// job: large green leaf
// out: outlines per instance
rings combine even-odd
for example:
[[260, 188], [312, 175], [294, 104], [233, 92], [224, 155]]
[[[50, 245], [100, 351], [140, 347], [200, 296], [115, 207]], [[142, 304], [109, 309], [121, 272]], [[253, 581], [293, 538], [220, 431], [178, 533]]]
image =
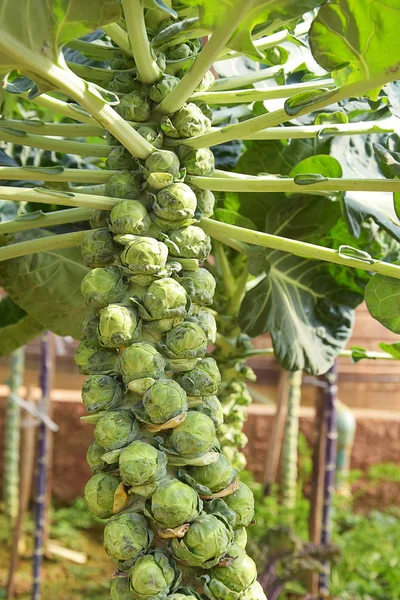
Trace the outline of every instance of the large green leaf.
[[[44, 327], [62, 336], [70, 335], [79, 340], [83, 317], [87, 309], [84, 303], [80, 288], [81, 280], [88, 271], [87, 267], [83, 264], [79, 247], [64, 250], [43, 252], [5, 261], [0, 263], [0, 284], [16, 304]], [[15, 238], [16, 242], [44, 236], [49, 234], [41, 230], [34, 230], [29, 233], [16, 234]]]
[[368, 308], [371, 315], [388, 329], [396, 333], [400, 333], [400, 280], [379, 274], [375, 274], [368, 283], [365, 290], [365, 299]]
[[5, 356], [27, 343], [44, 332], [44, 327], [36, 320], [19, 307], [9, 296], [0, 299], [0, 336], [1, 340], [0, 349], [0, 356]]
[[400, 70], [400, 47], [398, 41], [398, 30], [400, 19], [400, 0], [333, 0], [322, 6], [313, 22], [310, 33], [310, 44], [315, 59], [322, 67], [331, 72], [338, 86], [363, 81], [371, 81], [371, 88], [375, 88], [374, 78], [387, 74], [389, 81], [397, 76], [390, 77], [390, 73], [395, 73]]

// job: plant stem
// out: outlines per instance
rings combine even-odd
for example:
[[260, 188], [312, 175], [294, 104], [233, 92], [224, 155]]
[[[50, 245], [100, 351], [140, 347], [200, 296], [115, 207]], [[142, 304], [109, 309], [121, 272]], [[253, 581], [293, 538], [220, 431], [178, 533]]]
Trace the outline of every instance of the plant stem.
[[148, 83], [152, 83], [160, 78], [162, 74], [152, 54], [147, 34], [144, 16], [144, 9], [141, 0], [122, 0], [122, 4], [129, 38], [130, 46], [137, 68], [138, 78], [141, 82]]
[[107, 144], [94, 144], [64, 140], [32, 134], [28, 134], [17, 129], [13, 134], [12, 130], [6, 131], [0, 126], [0, 140], [24, 146], [28, 146], [61, 153], [72, 154], [83, 156], [98, 157], [107, 157], [111, 149]]
[[[98, 84], [106, 84], [110, 83], [113, 79], [116, 73], [122, 72], [106, 68], [94, 67], [88, 65], [84, 65], [77, 63], [66, 61], [68, 68], [77, 75], [82, 78], [86, 80], [95, 82]], [[135, 72], [135, 70], [131, 69], [127, 72]]]
[[325, 192], [353, 191], [376, 192], [400, 192], [400, 180], [396, 179], [369, 179], [323, 178], [312, 181], [313, 174], [309, 175], [310, 183], [297, 183], [295, 179], [273, 176], [249, 176], [238, 174], [231, 176], [227, 174], [223, 177], [211, 177], [187, 176], [186, 180], [202, 189], [207, 189], [212, 191], [251, 192], [262, 192], [266, 193], [279, 192], [299, 192], [297, 193], [322, 191]]
[[[267, 79], [272, 78], [281, 73], [283, 69], [283, 65], [277, 65], [275, 66], [253, 71], [247, 74], [216, 79], [208, 90], [211, 92], [229, 90], [241, 88]], [[285, 71], [288, 72], [298, 66], [298, 61], [292, 61], [284, 65]]]
[[290, 253], [304, 258], [324, 261], [364, 270], [369, 272], [380, 273], [396, 279], [400, 279], [400, 266], [383, 262], [384, 261], [374, 260], [369, 265], [364, 261], [358, 259], [342, 256], [338, 251], [313, 244], [247, 229], [209, 219], [204, 218], [199, 222], [203, 229], [212, 237], [215, 235], [222, 242], [224, 237], [227, 241], [234, 240]]
[[67, 43], [66, 47], [80, 52], [84, 55], [93, 58], [101, 60], [111, 60], [118, 53], [118, 49], [114, 47], [101, 44], [94, 42], [87, 42], [79, 39], [75, 39]]
[[350, 486], [348, 480], [352, 450], [354, 442], [356, 427], [356, 420], [351, 410], [344, 404], [338, 400], [337, 403], [337, 419], [338, 441], [336, 459], [336, 470], [335, 487], [338, 493], [342, 495], [351, 496]]
[[110, 210], [121, 200], [119, 199], [80, 193], [67, 192], [52, 190], [45, 190], [41, 188], [22, 188], [5, 186], [0, 188], [0, 199], [17, 202], [25, 201], [28, 202], [52, 204], [56, 203], [63, 206], [79, 207], [94, 208], [102, 210]]
[[173, 113], [179, 110], [186, 101], [193, 93], [206, 73], [211, 67], [220, 53], [227, 44], [233, 33], [248, 11], [247, 3], [242, 0], [237, 0], [235, 4], [232, 8], [231, 17], [225, 21], [225, 23], [213, 33], [207, 42], [191, 68], [185, 75], [180, 82], [156, 109], [157, 113]]
[[215, 256], [217, 264], [218, 270], [220, 272], [223, 283], [224, 284], [225, 292], [228, 298], [232, 298], [234, 294], [235, 288], [235, 281], [231, 270], [230, 265], [225, 252], [224, 245], [217, 241], [214, 244]]
[[87, 208], [72, 208], [74, 209], [69, 209], [40, 214], [40, 216], [32, 217], [29, 215], [26, 217], [18, 218], [0, 223], [0, 235], [15, 233], [26, 230], [50, 227], [58, 225], [76, 222], [85, 221], [89, 219], [91, 214], [91, 210]]
[[89, 231], [94, 231], [92, 230], [86, 230], [77, 232], [43, 237], [36, 239], [4, 246], [0, 248], [0, 262], [7, 260], [16, 258], [31, 254], [43, 252], [55, 251], [67, 248], [79, 246]]
[[103, 127], [95, 123], [93, 119], [92, 120], [93, 124], [83, 123], [49, 123], [36, 120], [1, 119], [1, 127], [9, 129], [15, 129], [20, 131], [24, 131], [28, 133], [39, 134], [49, 136], [74, 137], [104, 136], [105, 131]]
[[[0, 166], [0, 180], [21, 180], [44, 181], [65, 182], [86, 183], [90, 184], [103, 183], [107, 183], [108, 179], [118, 171], [98, 169], [83, 169], [56, 167], [53, 172], [51, 167], [47, 169], [38, 167], [4, 167]], [[0, 195], [3, 193], [7, 194], [7, 190], [0, 186]]]
[[263, 101], [271, 99], [287, 98], [299, 93], [319, 89], [322, 87], [331, 88], [335, 87], [334, 79], [328, 78], [325, 80], [312, 81], [298, 84], [291, 84], [271, 87], [264, 89], [246, 89], [242, 90], [238, 89], [227, 91], [215, 91], [199, 92], [192, 94], [190, 100], [201, 100], [211, 105], [216, 104], [237, 104], [243, 102], [250, 102]]
[[227, 316], [233, 316], [237, 314], [240, 308], [244, 295], [245, 291], [245, 287], [248, 280], [248, 271], [247, 262], [243, 266], [243, 270], [237, 282], [236, 288], [234, 293], [231, 298], [228, 306], [226, 312]]
[[283, 506], [290, 510], [294, 510], [296, 506], [298, 445], [299, 417], [301, 393], [302, 371], [295, 371], [290, 374], [289, 381], [287, 412], [283, 445], [282, 478], [282, 486]]
[[126, 55], [132, 56], [132, 52], [130, 47], [128, 35], [118, 24], [114, 23], [101, 27], [105, 32], [119, 47]]
[[14, 522], [18, 514], [19, 504], [19, 474], [20, 452], [19, 453], [20, 444], [21, 409], [15, 398], [19, 393], [19, 389], [23, 383], [24, 367], [24, 346], [11, 353], [10, 358], [10, 375], [8, 384], [10, 391], [7, 401], [5, 419], [4, 450], [4, 478], [3, 493], [5, 512], [11, 519]]
[[[97, 124], [94, 118], [88, 114], [86, 115], [77, 107], [72, 103], [68, 103], [53, 97], [47, 94], [43, 94], [32, 99], [29, 99], [29, 101], [37, 105], [50, 110], [57, 114], [65, 116], [80, 122], [91, 124]], [[20, 96], [28, 100], [28, 95], [29, 94], [20, 94]]]
[[[380, 360], [400, 360], [392, 355], [388, 353], [371, 351], [366, 351], [363, 355], [363, 359]], [[245, 353], [240, 356], [248, 358], [254, 356], [274, 356], [274, 350], [271, 346], [270, 348], [258, 349], [250, 350]], [[342, 350], [338, 355], [339, 357], [352, 358], [354, 352], [351, 350]], [[238, 357], [232, 357], [235, 358], [240, 358]]]

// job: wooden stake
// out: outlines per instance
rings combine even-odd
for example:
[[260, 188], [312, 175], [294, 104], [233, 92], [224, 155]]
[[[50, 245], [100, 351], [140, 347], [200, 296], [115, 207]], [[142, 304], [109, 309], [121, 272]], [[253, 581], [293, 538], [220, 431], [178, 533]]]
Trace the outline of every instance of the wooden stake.
[[276, 413], [275, 413], [272, 427], [265, 466], [264, 477], [263, 481], [264, 485], [264, 494], [269, 495], [271, 486], [276, 480], [282, 446], [285, 422], [286, 418], [289, 380], [289, 373], [283, 369], [280, 375], [276, 399]]

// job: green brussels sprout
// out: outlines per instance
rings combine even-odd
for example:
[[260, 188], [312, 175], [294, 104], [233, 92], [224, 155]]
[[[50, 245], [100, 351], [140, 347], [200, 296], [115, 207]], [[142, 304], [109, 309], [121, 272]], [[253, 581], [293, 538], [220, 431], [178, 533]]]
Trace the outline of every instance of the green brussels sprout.
[[180, 588], [177, 592], [172, 594], [168, 595], [168, 600], [201, 600], [200, 596], [193, 589], [189, 588]]
[[195, 259], [201, 261], [201, 262], [205, 260], [211, 251], [211, 242], [210, 237], [206, 234], [202, 228], [192, 225], [190, 226], [172, 231], [165, 240], [165, 242], [168, 247], [170, 255], [174, 257]]
[[92, 229], [104, 228], [108, 227], [109, 221], [109, 211], [102, 210], [96, 209], [92, 209], [90, 216], [90, 225]]
[[198, 53], [201, 49], [201, 43], [196, 39], [191, 40], [187, 40], [186, 42], [169, 48], [167, 53], [167, 57], [168, 61], [177, 62], [181, 62], [187, 59], [195, 58]]
[[213, 315], [210, 311], [204, 308], [200, 308], [199, 312], [195, 315], [188, 318], [189, 321], [197, 323], [203, 330], [207, 337], [207, 342], [210, 344], [214, 344], [216, 340], [217, 328], [215, 317]]
[[86, 460], [91, 470], [92, 474], [94, 474], [106, 471], [113, 471], [117, 465], [109, 465], [101, 459], [105, 452], [104, 448], [94, 441], [90, 444], [86, 456]]
[[148, 190], [152, 192], [152, 193], [156, 193], [161, 190], [173, 184], [174, 182], [174, 177], [169, 173], [153, 172], [148, 174], [147, 178], [146, 183]]
[[118, 348], [130, 345], [137, 337], [140, 330], [140, 320], [135, 308], [117, 304], [109, 304], [108, 306], [100, 310], [99, 316], [100, 318], [98, 329], [98, 339], [103, 346], [111, 348]]
[[191, 185], [192, 188], [195, 193], [197, 201], [197, 205], [196, 216], [199, 219], [204, 217], [207, 218], [211, 217], [214, 211], [215, 197], [213, 193], [209, 190], [203, 190], [195, 186]]
[[184, 524], [193, 522], [199, 515], [202, 509], [202, 503], [196, 491], [188, 485], [176, 479], [173, 479], [162, 482], [154, 493], [151, 499], [151, 510], [147, 510], [149, 515], [161, 528], [174, 528]]
[[84, 496], [89, 510], [96, 516], [103, 519], [111, 517], [125, 508], [129, 503], [129, 499], [124, 489], [120, 477], [106, 473], [97, 473], [90, 478], [85, 487], [84, 492]]
[[119, 70], [132, 69], [136, 66], [133, 58], [124, 53], [120, 50], [116, 50], [114, 56], [110, 62], [110, 68], [114, 70]]
[[116, 562], [120, 570], [124, 571], [130, 568], [138, 557], [146, 551], [152, 540], [152, 532], [148, 529], [146, 519], [141, 515], [134, 513], [128, 513], [115, 516], [106, 524], [104, 532], [104, 547], [106, 552], [111, 559]]
[[234, 530], [234, 544], [242, 548], [243, 549], [245, 549], [247, 544], [247, 531], [245, 527], [240, 527]]
[[216, 566], [211, 569], [211, 578], [205, 586], [205, 591], [215, 600], [236, 600], [255, 582], [257, 575], [256, 566], [253, 560], [247, 555], [243, 549], [233, 544], [228, 551], [229, 555], [234, 558], [232, 564], [225, 566]]
[[247, 419], [247, 412], [243, 406], [233, 406], [229, 413], [226, 416], [225, 423], [230, 424], [242, 427], [244, 423]]
[[186, 290], [193, 303], [198, 304], [202, 306], [212, 304], [216, 286], [216, 282], [212, 274], [207, 269], [201, 268], [193, 271], [182, 271], [180, 274], [179, 281]]
[[126, 149], [121, 145], [112, 147], [110, 152], [105, 163], [106, 168], [110, 170], [114, 170], [119, 171], [123, 170], [134, 171], [137, 169], [137, 162], [127, 149]]
[[178, 376], [177, 381], [179, 383], [189, 396], [208, 396], [216, 393], [218, 389], [221, 379], [220, 373], [216, 362], [213, 358], [209, 357], [200, 361], [193, 370], [184, 373]]
[[206, 494], [218, 492], [224, 489], [236, 479], [238, 474], [232, 467], [228, 459], [221, 453], [217, 461], [208, 465], [191, 467], [189, 469], [189, 474], [197, 484], [199, 484], [201, 494], [203, 488]]
[[159, 481], [166, 473], [167, 458], [164, 452], [158, 450], [149, 444], [140, 440], [136, 440], [123, 449], [119, 457], [119, 463], [120, 475], [124, 484], [128, 485], [138, 495], [147, 497], [153, 493], [157, 487]]
[[86, 314], [83, 321], [82, 325], [81, 334], [81, 340], [95, 339], [97, 335], [97, 329], [99, 321], [98, 312], [96, 309], [90, 309]]
[[139, 91], [133, 91], [122, 97], [119, 104], [115, 108], [119, 115], [123, 117], [125, 120], [139, 122], [144, 122], [148, 120], [151, 112], [150, 105], [144, 94]]
[[186, 316], [188, 308], [188, 297], [186, 291], [178, 282], [171, 278], [163, 278], [152, 283], [143, 297], [143, 305], [144, 311], [140, 313], [143, 319], [148, 320], [156, 320], [174, 317], [182, 317]]
[[177, 156], [174, 152], [167, 150], [156, 150], [147, 158], [145, 162], [145, 166], [147, 174], [152, 173], [167, 173], [171, 174], [174, 178], [178, 178], [180, 174], [180, 165], [179, 160]]
[[201, 327], [195, 323], [185, 321], [174, 328], [166, 334], [165, 345], [161, 345], [168, 357], [181, 359], [186, 358], [198, 358], [204, 356], [207, 346], [205, 334]]
[[234, 528], [236, 519], [235, 513], [230, 509], [228, 507], [222, 498], [216, 497], [211, 500], [204, 502], [204, 511], [208, 514], [221, 515], [227, 522], [231, 528]]
[[[121, 255], [121, 263], [129, 270], [131, 279], [141, 275], [146, 277], [156, 275], [161, 272], [162, 274], [167, 261], [168, 255], [168, 247], [162, 242], [158, 241], [154, 238], [148, 237], [136, 237], [126, 245]], [[138, 283], [143, 282], [140, 279]]]
[[248, 527], [252, 522], [254, 515], [254, 497], [249, 487], [240, 481], [239, 485], [239, 489], [225, 498], [225, 501], [229, 508], [236, 513], [236, 527]]
[[108, 85], [108, 89], [118, 94], [127, 94], [131, 92], [137, 88], [136, 83], [133, 78], [132, 73], [122, 72], [116, 74], [112, 80]]
[[169, 442], [172, 449], [182, 456], [187, 457], [195, 457], [209, 452], [215, 442], [215, 427], [212, 420], [206, 415], [199, 412], [194, 412], [190, 411], [187, 415], [185, 421], [172, 430], [169, 438]]
[[189, 218], [193, 218], [196, 208], [196, 196], [189, 186], [183, 183], [177, 182], [159, 191], [153, 206], [154, 213], [159, 218], [171, 221], [176, 221]]
[[106, 131], [105, 135], [105, 139], [108, 145], [111, 146], [122, 146], [121, 142], [114, 136], [108, 131]]
[[180, 81], [180, 79], [171, 75], [164, 75], [161, 79], [156, 82], [152, 84], [149, 90], [149, 96], [151, 100], [157, 103], [161, 103], [178, 84]]
[[130, 586], [130, 590], [134, 600], [161, 599], [172, 589], [177, 577], [174, 567], [169, 561], [167, 555], [157, 549], [154, 553], [139, 557], [129, 572]]
[[107, 196], [124, 199], [137, 199], [140, 195], [140, 177], [139, 173], [124, 170], [114, 174], [111, 176], [105, 186], [105, 195]]
[[[217, 396], [211, 395], [203, 399], [203, 401], [200, 405], [195, 407], [197, 411], [205, 414], [211, 418], [216, 428], [220, 427], [224, 420], [223, 410], [220, 402]], [[197, 397], [187, 398], [190, 406], [190, 400], [197, 399]]]
[[192, 148], [184, 145], [180, 145], [178, 151], [179, 159], [183, 168], [186, 168], [187, 173], [190, 175], [206, 176], [211, 174], [214, 170], [215, 166], [215, 162], [214, 155], [209, 148], [198, 148], [200, 149]]
[[213, 73], [209, 69], [206, 73], [201, 81], [198, 85], [195, 91], [199, 92], [203, 92], [208, 90], [211, 87], [215, 80]]
[[222, 516], [204, 513], [202, 513], [189, 529], [182, 539], [172, 539], [172, 551], [177, 559], [190, 566], [208, 569], [216, 565], [225, 554], [233, 539], [233, 533], [227, 522]]
[[[129, 346], [123, 353], [120, 360], [120, 366], [124, 383], [135, 392], [135, 382], [138, 380], [150, 380], [148, 387], [154, 383], [154, 380], [160, 378], [164, 372], [165, 362], [162, 356], [152, 345], [145, 343], [136, 343]], [[147, 389], [146, 387], [143, 392]]]
[[110, 600], [132, 600], [132, 596], [130, 592], [129, 581], [128, 577], [119, 577], [112, 580], [110, 591]]
[[140, 436], [140, 425], [132, 415], [128, 411], [118, 410], [113, 410], [105, 413], [97, 422], [94, 431], [94, 439], [107, 451], [116, 450], [129, 444]]
[[82, 400], [88, 413], [94, 413], [100, 410], [108, 410], [119, 406], [123, 400], [123, 391], [121, 385], [117, 382], [116, 378], [106, 375], [92, 375], [85, 380], [82, 386]]
[[202, 135], [208, 132], [211, 127], [211, 121], [202, 111], [197, 105], [191, 102], [183, 106], [179, 111], [172, 115], [164, 117], [161, 121], [161, 128], [165, 135], [174, 138], [187, 138]]
[[114, 206], [110, 214], [110, 219], [111, 223], [110, 228], [114, 234], [126, 234], [141, 235], [147, 232], [151, 225], [151, 221], [144, 206], [139, 202], [135, 200], [123, 200]]
[[88, 306], [99, 307], [103, 307], [112, 302], [119, 302], [123, 300], [128, 290], [128, 284], [118, 266], [107, 266], [93, 269], [86, 274], [81, 283], [81, 291], [85, 301]]
[[243, 600], [267, 600], [267, 598], [264, 592], [261, 584], [257, 581], [255, 581], [246, 591], [242, 597]]
[[83, 375], [93, 375], [102, 374], [107, 375], [116, 374], [118, 371], [118, 366], [119, 356], [117, 350], [105, 348], [100, 345], [97, 340], [83, 340], [78, 346], [75, 352], [74, 359], [79, 371]]
[[100, 267], [110, 265], [113, 263], [120, 252], [120, 247], [115, 242], [111, 233], [108, 228], [106, 229], [99, 229], [94, 231], [90, 231], [85, 237], [81, 245], [81, 251], [84, 263], [89, 267]]
[[161, 51], [156, 49], [151, 49], [152, 54], [155, 59], [158, 66], [161, 71], [164, 72], [166, 68], [166, 58], [165, 54]]
[[182, 387], [176, 382], [170, 379], [160, 379], [144, 393], [142, 401], [147, 415], [152, 423], [157, 424], [163, 424], [186, 411], [188, 406], [186, 393]]
[[142, 137], [156, 148], [163, 148], [163, 135], [162, 131], [152, 126], [145, 124], [142, 125], [138, 126], [137, 125], [136, 130]]

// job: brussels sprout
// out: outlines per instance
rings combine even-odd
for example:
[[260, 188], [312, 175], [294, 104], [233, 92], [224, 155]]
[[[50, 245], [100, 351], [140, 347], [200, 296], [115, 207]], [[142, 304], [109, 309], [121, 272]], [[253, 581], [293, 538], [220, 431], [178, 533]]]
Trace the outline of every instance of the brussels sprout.
[[211, 251], [211, 241], [209, 236], [199, 227], [191, 225], [190, 226], [170, 232], [165, 242], [168, 247], [170, 255], [174, 257], [195, 259], [201, 261], [201, 262], [205, 260]]
[[85, 265], [91, 267], [100, 267], [109, 265], [113, 263], [120, 252], [120, 248], [115, 242], [111, 233], [108, 229], [99, 229], [95, 231], [90, 231], [85, 237], [81, 245], [81, 252]]
[[196, 591], [190, 588], [181, 588], [176, 591], [178, 592], [168, 595], [168, 600], [201, 600], [201, 598], [196, 592]]
[[105, 187], [105, 195], [117, 198], [126, 199], [135, 199], [139, 197], [140, 193], [140, 177], [139, 173], [132, 172], [125, 170], [114, 174], [110, 177]]
[[201, 45], [197, 39], [188, 40], [184, 43], [174, 46], [168, 49], [167, 55], [168, 61], [181, 61], [192, 58], [194, 59], [201, 48]]
[[229, 495], [224, 499], [229, 508], [236, 513], [236, 527], [242, 527], [240, 526], [248, 527], [252, 522], [254, 515], [254, 497], [249, 487], [240, 481], [238, 490], [232, 494]]
[[137, 338], [140, 331], [140, 320], [135, 308], [117, 304], [110, 304], [99, 312], [100, 319], [98, 329], [98, 339], [103, 346], [111, 348], [120, 348], [128, 345]]
[[194, 489], [188, 485], [176, 479], [172, 479], [167, 481], [162, 482], [154, 493], [151, 499], [151, 509], [147, 512], [157, 524], [159, 526], [163, 528], [174, 528], [184, 524], [193, 522], [199, 515], [202, 509], [202, 502]]
[[235, 513], [230, 509], [228, 507], [222, 498], [216, 497], [211, 500], [204, 502], [204, 511], [208, 514], [220, 515], [225, 519], [231, 528], [234, 528], [236, 520]]
[[192, 175], [205, 176], [209, 175], [214, 171], [215, 165], [214, 155], [209, 148], [201, 148], [197, 149], [182, 145], [180, 145], [178, 151], [179, 159], [182, 167], [186, 168], [187, 174]]
[[217, 328], [215, 317], [213, 315], [210, 311], [204, 308], [200, 308], [199, 312], [195, 315], [188, 318], [189, 321], [197, 323], [202, 328], [205, 333], [207, 337], [207, 342], [210, 344], [214, 344], [216, 340]]
[[161, 71], [164, 72], [166, 68], [166, 57], [164, 53], [159, 50], [155, 49], [156, 50], [151, 49], [152, 54], [155, 59], [158, 66]]
[[220, 373], [216, 361], [212, 358], [209, 357], [202, 360], [196, 365], [194, 369], [178, 376], [177, 381], [179, 383], [189, 396], [208, 396], [216, 393], [218, 389], [221, 379]]
[[120, 171], [122, 170], [135, 171], [137, 167], [137, 163], [133, 156], [129, 152], [129, 151], [122, 146], [118, 145], [112, 147], [110, 152], [105, 163], [107, 169]]
[[179, 160], [177, 156], [174, 152], [167, 150], [156, 150], [147, 158], [145, 162], [145, 166], [147, 174], [152, 173], [167, 173], [171, 174], [174, 178], [178, 178], [180, 174], [180, 165]]
[[202, 268], [192, 271], [182, 271], [179, 278], [179, 281], [186, 290], [190, 298], [195, 304], [204, 305], [208, 305], [212, 303], [216, 287], [216, 281], [210, 272], [207, 269]]
[[179, 415], [187, 410], [187, 398], [186, 393], [182, 387], [176, 382], [170, 379], [160, 379], [151, 387], [147, 390], [143, 396], [142, 402], [146, 412], [151, 422], [155, 424], [162, 424]]
[[[217, 396], [212, 395], [204, 398], [202, 403], [198, 406], [195, 407], [197, 411], [205, 414], [211, 418], [216, 428], [220, 427], [224, 420], [223, 410], [220, 402]], [[187, 398], [190, 406], [191, 404], [190, 400], [198, 400], [198, 397]]]
[[81, 285], [81, 291], [87, 305], [95, 307], [103, 307], [112, 302], [119, 302], [123, 300], [128, 290], [128, 284], [120, 270], [117, 266], [108, 266], [100, 268], [95, 268], [88, 272], [83, 279]]
[[82, 399], [88, 413], [94, 413], [100, 410], [108, 410], [117, 407], [122, 403], [123, 397], [123, 391], [116, 378], [106, 375], [93, 375], [86, 379], [82, 386]]
[[187, 457], [195, 457], [207, 453], [211, 449], [215, 442], [215, 428], [213, 422], [207, 415], [197, 412], [189, 412], [186, 417], [185, 421], [172, 430], [169, 438], [169, 442], [172, 449], [182, 456]]
[[[156, 275], [160, 272], [162, 273], [167, 261], [168, 255], [168, 248], [163, 242], [159, 242], [155, 238], [147, 237], [136, 237], [126, 245], [121, 255], [121, 263], [128, 269], [131, 274], [130, 276], [134, 278], [139, 275], [148, 276]], [[138, 283], [143, 282], [140, 279]]]
[[178, 282], [171, 278], [163, 278], [151, 284], [143, 298], [143, 306], [144, 310], [141, 316], [146, 320], [156, 320], [179, 316], [183, 317], [187, 314], [188, 304], [188, 297], [186, 291]]
[[100, 346], [97, 340], [83, 340], [78, 346], [75, 352], [74, 359], [79, 371], [83, 375], [91, 375], [102, 374], [106, 375], [115, 374], [118, 372], [118, 366], [119, 356], [117, 350], [105, 348]]
[[130, 592], [129, 581], [128, 577], [119, 577], [112, 580], [110, 591], [110, 600], [132, 600], [132, 596]]
[[204, 356], [207, 346], [206, 337], [203, 330], [198, 324], [187, 321], [185, 321], [166, 333], [165, 344], [160, 344], [168, 357], [181, 359], [190, 358], [196, 358]]
[[214, 211], [215, 197], [213, 193], [209, 190], [203, 190], [195, 186], [191, 185], [192, 188], [195, 193], [197, 201], [197, 205], [196, 216], [199, 219], [203, 217], [207, 218], [211, 217]]
[[133, 91], [137, 87], [136, 83], [133, 78], [132, 73], [125, 73], [117, 73], [114, 77], [112, 81], [108, 85], [108, 89], [118, 94], [127, 94]]
[[161, 377], [164, 371], [165, 363], [162, 356], [152, 345], [145, 343], [136, 343], [129, 346], [124, 352], [121, 357], [120, 364], [123, 379], [130, 389], [134, 388], [134, 384], [136, 380], [151, 379], [150, 385], [157, 379]]
[[129, 499], [122, 485], [121, 479], [117, 476], [104, 473], [97, 473], [90, 478], [85, 487], [84, 495], [88, 508], [93, 514], [102, 519], [109, 518], [126, 507], [129, 503]]
[[247, 531], [245, 527], [240, 527], [234, 530], [234, 544], [242, 548], [243, 549], [245, 549], [247, 544]]
[[111, 229], [114, 234], [128, 234], [141, 235], [147, 232], [150, 227], [151, 223], [145, 207], [139, 202], [135, 200], [123, 200], [114, 206], [110, 214]]
[[92, 229], [104, 228], [108, 227], [109, 221], [109, 211], [93, 209], [90, 215], [90, 225]]
[[202, 110], [195, 104], [191, 102], [185, 105], [176, 113], [172, 115], [164, 117], [161, 122], [161, 128], [165, 135], [174, 138], [187, 138], [202, 135], [208, 132], [211, 127], [211, 120], [203, 114]]
[[174, 177], [169, 173], [153, 172], [148, 175], [146, 183], [148, 190], [152, 192], [152, 193], [156, 193], [165, 188], [173, 184], [174, 182]]
[[162, 131], [152, 126], [145, 124], [136, 127], [136, 131], [145, 139], [156, 148], [163, 148], [163, 135]]
[[99, 321], [98, 312], [96, 309], [90, 309], [86, 314], [83, 321], [80, 340], [95, 339], [97, 335], [97, 329]]
[[144, 122], [148, 120], [151, 112], [150, 105], [144, 94], [139, 91], [133, 91], [122, 97], [119, 104], [114, 108], [125, 120], [139, 122]]
[[227, 566], [217, 566], [212, 568], [211, 573], [211, 578], [205, 586], [206, 593], [216, 600], [236, 600], [255, 582], [257, 575], [256, 566], [253, 560], [247, 555], [243, 549], [233, 544], [229, 549], [228, 552], [234, 559], [231, 565]]
[[116, 50], [114, 57], [111, 59], [110, 64], [111, 69], [116, 70], [120, 70], [131, 69], [135, 67], [134, 59], [126, 54], [119, 50]]
[[153, 553], [139, 557], [129, 572], [130, 586], [130, 590], [132, 595], [135, 600], [160, 599], [172, 589], [176, 581], [177, 577], [174, 567], [170, 564], [167, 555], [158, 550]]
[[190, 475], [194, 480], [198, 484], [206, 490], [209, 490], [213, 493], [218, 492], [225, 488], [233, 482], [237, 476], [237, 472], [232, 467], [227, 458], [222, 454], [220, 454], [218, 460], [215, 462], [205, 466], [192, 467], [189, 469]]
[[211, 70], [207, 71], [203, 78], [199, 84], [196, 89], [197, 92], [200, 92], [207, 91], [215, 81], [215, 79], [213, 74]]
[[267, 600], [267, 598], [264, 592], [261, 584], [257, 581], [255, 581], [246, 591], [242, 597], [243, 600]]
[[118, 410], [106, 412], [97, 422], [94, 431], [94, 439], [107, 451], [116, 450], [129, 444], [134, 440], [140, 436], [140, 425], [128, 411]]
[[172, 544], [172, 549], [176, 558], [181, 561], [190, 566], [208, 569], [216, 565], [224, 555], [231, 544], [233, 539], [232, 531], [225, 519], [222, 516], [202, 513], [189, 529], [182, 539], [173, 539]]
[[104, 547], [109, 557], [117, 563], [119, 569], [123, 571], [129, 569], [134, 563], [137, 558], [146, 551], [152, 539], [152, 532], [148, 529], [146, 519], [141, 515], [134, 513], [115, 515], [106, 525], [104, 532]]
[[167, 460], [166, 455], [149, 444], [140, 440], [136, 440], [122, 450], [119, 459], [120, 474], [123, 482], [127, 485], [137, 494], [145, 497], [152, 494], [155, 490], [159, 481], [166, 473], [166, 466]]
[[106, 131], [105, 135], [105, 139], [108, 145], [111, 146], [122, 146], [121, 142], [108, 131]]
[[153, 208], [155, 215], [160, 218], [171, 221], [176, 221], [193, 217], [196, 209], [196, 196], [189, 186], [183, 183], [174, 183], [158, 192]]
[[166, 75], [156, 82], [152, 84], [149, 90], [149, 96], [151, 100], [157, 103], [161, 103], [178, 84], [180, 81], [180, 79], [171, 75]]
[[90, 445], [87, 452], [86, 456], [86, 460], [91, 470], [92, 474], [94, 474], [106, 471], [110, 471], [115, 470], [115, 466], [119, 465], [110, 465], [106, 463], [102, 460], [102, 456], [104, 455], [105, 451], [103, 447], [99, 445], [95, 440]]

